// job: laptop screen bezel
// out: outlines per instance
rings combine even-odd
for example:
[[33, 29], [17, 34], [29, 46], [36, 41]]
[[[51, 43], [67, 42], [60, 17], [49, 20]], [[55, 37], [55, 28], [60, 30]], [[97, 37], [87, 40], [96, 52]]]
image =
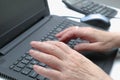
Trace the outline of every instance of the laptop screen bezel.
[[0, 48], [2, 48], [3, 47], [14, 39], [26, 30], [28, 29], [33, 25], [39, 20], [45, 17], [46, 16], [48, 16], [50, 14], [48, 6], [47, 0], [43, 0], [45, 4], [45, 8], [41, 10], [37, 13], [33, 15], [29, 18], [20, 24], [16, 25], [14, 29], [11, 30], [5, 34], [1, 36], [0, 37]]

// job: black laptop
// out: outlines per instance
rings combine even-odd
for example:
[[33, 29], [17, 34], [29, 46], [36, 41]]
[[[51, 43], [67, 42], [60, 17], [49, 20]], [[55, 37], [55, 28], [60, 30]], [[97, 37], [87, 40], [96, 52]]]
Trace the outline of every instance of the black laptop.
[[[28, 44], [33, 40], [41, 41], [52, 40], [57, 40], [57, 39], [54, 35], [62, 30], [71, 26], [81, 26], [79, 27], [86, 26], [91, 26], [83, 23], [81, 23], [75, 22], [64, 17], [54, 16], [56, 15], [50, 15], [48, 7], [47, 0], [0, 0], [0, 76], [6, 79], [11, 80], [50, 80], [43, 76], [39, 75], [33, 70], [32, 66], [35, 64], [48, 68], [50, 67], [47, 65], [34, 59], [34, 58], [30, 56], [28, 52], [31, 48], [32, 47]], [[95, 54], [98, 52], [83, 52], [83, 56], [84, 55], [94, 62], [96, 64], [102, 68], [105, 72], [109, 74], [113, 62], [116, 54], [116, 49], [109, 52], [105, 52], [108, 54]], [[68, 44], [71, 48], [76, 44], [82, 42], [82, 40], [78, 39], [74, 40], [71, 40]]]

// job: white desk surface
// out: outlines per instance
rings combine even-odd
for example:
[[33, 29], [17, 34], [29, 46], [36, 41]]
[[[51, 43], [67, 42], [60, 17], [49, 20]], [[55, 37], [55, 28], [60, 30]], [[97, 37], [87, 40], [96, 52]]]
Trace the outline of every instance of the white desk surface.
[[[62, 0], [48, 0], [48, 4], [50, 9], [50, 14], [52, 15], [65, 16], [69, 16], [80, 17], [78, 18], [84, 17], [84, 15], [69, 9], [62, 3]], [[118, 56], [116, 58], [111, 71], [110, 75], [113, 79], [114, 80], [120, 80], [120, 54], [118, 54]], [[111, 19], [111, 24], [110, 31], [115, 31], [120, 32], [120, 19]], [[116, 17], [120, 17], [120, 12], [118, 8], [117, 10], [119, 11]], [[6, 79], [0, 78], [0, 80], [4, 80]], [[75, 20], [78, 21], [80, 20]]]

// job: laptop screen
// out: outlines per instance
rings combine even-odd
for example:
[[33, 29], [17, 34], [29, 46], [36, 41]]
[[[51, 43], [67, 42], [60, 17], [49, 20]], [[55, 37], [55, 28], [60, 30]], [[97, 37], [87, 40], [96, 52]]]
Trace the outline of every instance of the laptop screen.
[[[46, 1], [45, 3], [46, 0], [0, 0], [0, 48], [8, 42], [10, 41], [18, 35], [27, 29], [32, 25], [40, 18], [43, 16], [44, 16], [49, 13], [47, 12], [46, 14], [44, 13], [46, 8], [46, 3], [45, 5]], [[45, 14], [42, 14], [43, 13]]]

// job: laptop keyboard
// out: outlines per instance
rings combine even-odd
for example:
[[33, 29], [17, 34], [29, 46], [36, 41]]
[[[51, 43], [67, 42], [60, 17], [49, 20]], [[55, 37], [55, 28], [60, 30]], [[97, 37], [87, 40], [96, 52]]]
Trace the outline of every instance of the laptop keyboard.
[[[35, 65], [35, 64], [46, 68], [50, 68], [49, 66], [41, 62], [40, 62], [29, 55], [28, 51], [26, 51], [24, 55], [18, 58], [14, 63], [9, 66], [9, 69], [18, 73], [19, 74], [25, 75], [26, 76], [34, 80], [49, 80], [49, 79], [38, 74], [33, 70], [33, 65]], [[108, 53], [110, 54], [107, 55], [100, 55], [99, 53], [99, 55], [95, 53], [91, 52], [93, 53], [85, 52], [85, 55], [84, 52], [81, 53], [88, 58], [100, 67], [106, 72], [109, 74], [109, 72], [112, 66], [112, 61], [113, 63], [115, 54]], [[61, 21], [61, 23], [59, 24], [50, 31], [44, 36], [39, 40], [42, 41], [55, 40], [59, 40], [55, 37], [55, 33], [56, 34], [61, 31], [71, 26], [88, 26], [86, 25], [81, 23], [81, 24], [68, 20], [64, 19], [66, 20]], [[77, 45], [75, 44], [86, 42], [85, 40], [82, 40], [78, 38], [79, 39], [74, 39], [70, 40], [67, 44], [72, 48], [75, 46], [73, 45]], [[113, 53], [115, 53], [114, 51]]]
[[[30, 56], [28, 52], [27, 51], [24, 55], [19, 58], [11, 65], [10, 66], [9, 68], [12, 70], [24, 75], [25, 75], [34, 79], [35, 80], [50, 80], [42, 76], [37, 74], [33, 69], [33, 65], [35, 64], [39, 65], [43, 67], [50, 68], [50, 67], [45, 64], [40, 62], [36, 60], [32, 57]], [[54, 35], [66, 28], [70, 27], [71, 26], [76, 25], [81, 26], [77, 24], [74, 24], [72, 21], [72, 23], [69, 21], [66, 20], [64, 21], [60, 24], [55, 27], [46, 35], [42, 38], [41, 39], [40, 41], [54, 40], [58, 40]], [[72, 40], [68, 42], [68, 44], [71, 48], [72, 47], [76, 44], [81, 42], [85, 42], [79, 39], [75, 39], [77, 40]]]
[[[35, 64], [46, 68], [50, 68], [49, 66], [43, 63], [38, 61], [29, 55], [30, 54], [26, 51], [24, 55], [18, 58], [14, 63], [9, 66], [9, 69], [14, 71], [18, 73], [19, 74], [21, 74], [29, 77], [33, 79], [34, 80], [49, 80], [49, 79], [38, 74], [33, 70], [33, 65], [35, 65]], [[44, 36], [40, 39], [40, 41], [44, 41], [53, 40], [53, 41], [58, 40], [55, 36], [55, 34], [56, 34], [61, 31], [65, 29], [66, 28], [70, 27], [71, 26], [80, 26], [84, 25], [81, 23], [81, 24], [73, 22], [74, 21], [66, 20], [66, 19], [64, 20], [59, 24], [56, 26]], [[87, 55], [86, 51], [84, 55], [84, 51], [82, 54], [88, 58], [104, 70], [105, 70], [105, 72], [109, 73], [110, 70], [108, 70], [112, 67], [109, 66], [110, 68], [105, 69], [105, 63], [107, 63], [111, 60], [109, 60], [110, 56], [100, 55], [99, 55], [95, 53], [95, 56], [93, 53], [93, 57], [89, 55]], [[75, 44], [86, 42], [85, 40], [82, 40], [78, 38], [79, 39], [74, 39], [70, 40], [67, 44], [72, 48], [75, 46], [73, 45], [77, 45]], [[99, 61], [100, 57], [101, 58], [105, 61], [103, 61], [104, 63], [99, 62], [102, 60]], [[111, 62], [112, 62], [114, 58], [112, 58]], [[84, 26], [86, 26], [85, 23]], [[109, 64], [112, 65], [112, 63]], [[106, 59], [103, 59], [104, 58]]]

